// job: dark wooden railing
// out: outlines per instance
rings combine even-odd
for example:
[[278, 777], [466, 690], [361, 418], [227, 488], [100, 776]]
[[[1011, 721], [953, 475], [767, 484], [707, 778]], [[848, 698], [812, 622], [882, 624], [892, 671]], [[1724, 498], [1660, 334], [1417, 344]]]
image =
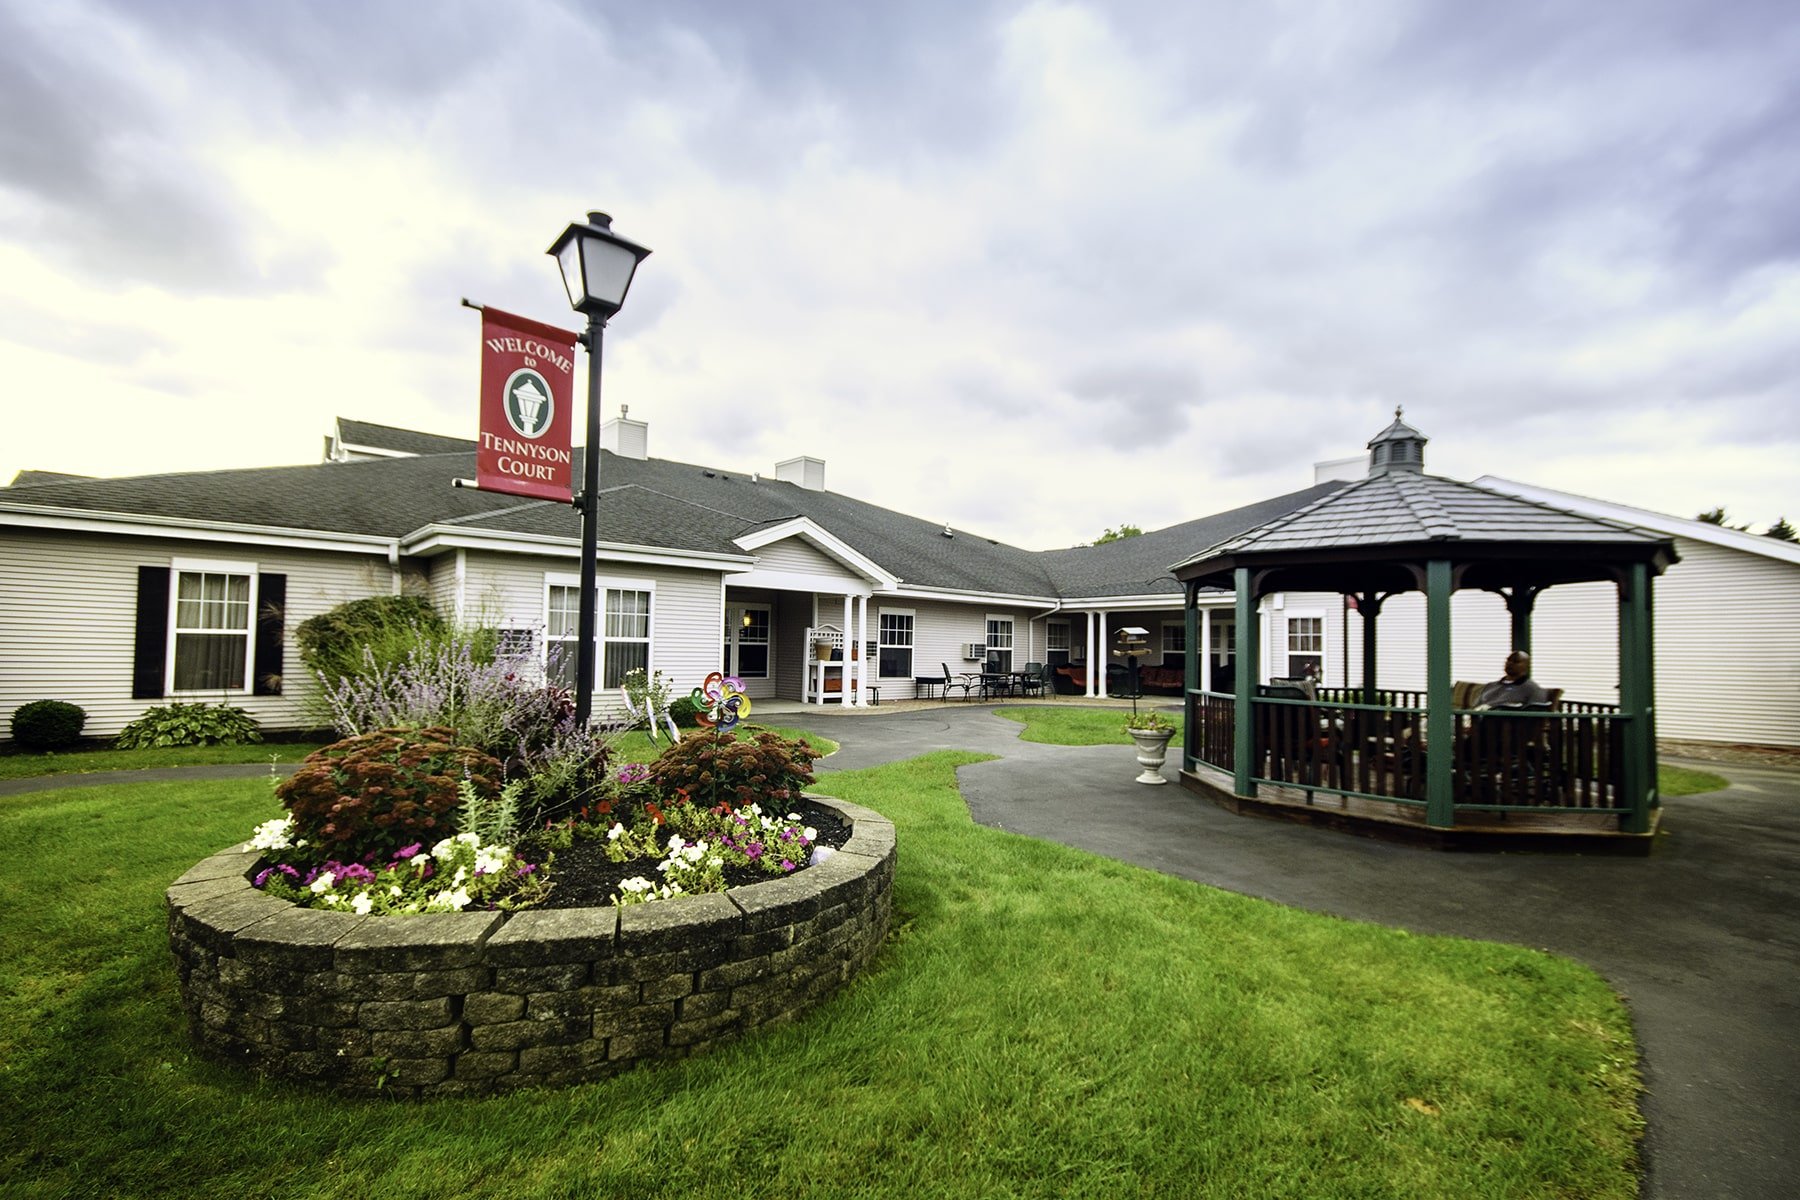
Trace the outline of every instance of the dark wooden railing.
[[[1472, 811], [1621, 811], [1627, 808], [1622, 786], [1624, 719], [1613, 705], [1570, 702], [1554, 712], [1456, 711], [1449, 745], [1453, 760], [1453, 804]], [[1328, 689], [1315, 701], [1258, 698], [1253, 701], [1255, 760], [1251, 774], [1258, 782], [1420, 805], [1426, 801], [1426, 758], [1438, 742], [1429, 729], [1423, 704], [1379, 706], [1336, 700], [1337, 695], [1361, 695], [1360, 689]], [[1235, 701], [1233, 696], [1195, 691], [1187, 696], [1188, 753], [1196, 760], [1225, 771], [1235, 770]], [[1394, 699], [1422, 697], [1423, 693], [1392, 690]]]

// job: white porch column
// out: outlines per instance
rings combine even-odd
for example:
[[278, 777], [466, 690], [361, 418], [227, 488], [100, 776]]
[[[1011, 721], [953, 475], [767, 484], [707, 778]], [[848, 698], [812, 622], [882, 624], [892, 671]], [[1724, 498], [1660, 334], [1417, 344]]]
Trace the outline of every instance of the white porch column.
[[1089, 611], [1084, 614], [1084, 644], [1086, 652], [1086, 682], [1085, 697], [1092, 698], [1097, 696], [1095, 673], [1096, 654], [1095, 649], [1095, 635], [1097, 627], [1097, 612]]
[[843, 599], [843, 616], [842, 620], [843, 638], [840, 707], [850, 706], [852, 693], [851, 687], [854, 645], [853, 608], [853, 598], [850, 593], [845, 593]]
[[[867, 647], [868, 595], [857, 596], [856, 646], [859, 652]], [[858, 688], [856, 690], [854, 703], [856, 707], [867, 707], [867, 688], [862, 685], [867, 683], [869, 677], [868, 660], [856, 658]]]
[[1107, 669], [1111, 663], [1108, 651], [1110, 643], [1107, 629], [1109, 613], [1103, 610], [1099, 615], [1099, 647], [1102, 659], [1099, 665], [1098, 685], [1098, 697], [1107, 699]]
[[1198, 616], [1200, 656], [1199, 671], [1199, 685], [1202, 691], [1210, 692], [1212, 688], [1211, 673], [1211, 649], [1210, 638], [1211, 620], [1211, 609], [1198, 609]]

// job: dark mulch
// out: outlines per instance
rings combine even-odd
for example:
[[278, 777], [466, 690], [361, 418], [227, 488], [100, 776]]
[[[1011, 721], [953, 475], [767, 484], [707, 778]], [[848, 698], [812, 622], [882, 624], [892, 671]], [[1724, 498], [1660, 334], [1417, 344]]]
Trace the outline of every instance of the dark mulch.
[[[555, 850], [550, 875], [553, 885], [547, 900], [533, 907], [550, 909], [592, 907], [611, 904], [621, 882], [636, 875], [661, 882], [656, 867], [659, 858], [646, 858], [620, 863], [611, 862], [606, 856], [607, 841], [603, 837], [578, 839], [568, 848]], [[831, 811], [802, 800], [792, 811], [800, 812], [804, 823], [818, 831], [815, 846], [842, 847], [849, 839], [852, 827]], [[725, 876], [728, 886], [734, 887], [772, 880], [780, 877], [752, 867], [726, 867]], [[542, 864], [543, 851], [525, 842], [517, 848], [522, 858]]]

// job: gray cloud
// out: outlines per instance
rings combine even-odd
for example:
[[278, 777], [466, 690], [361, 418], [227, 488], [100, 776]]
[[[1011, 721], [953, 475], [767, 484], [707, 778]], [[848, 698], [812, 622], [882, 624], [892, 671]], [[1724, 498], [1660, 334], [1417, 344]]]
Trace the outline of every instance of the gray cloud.
[[[218, 172], [189, 155], [181, 143], [181, 131], [159, 119], [155, 100], [74, 48], [58, 43], [8, 9], [0, 7], [0, 104], [9, 116], [0, 129], [0, 186], [25, 200], [23, 220], [34, 243], [49, 248], [71, 268], [116, 288], [139, 280], [182, 291], [240, 291], [263, 281], [249, 257], [242, 228], [243, 212]], [[299, 269], [286, 282], [297, 282], [308, 274]]]

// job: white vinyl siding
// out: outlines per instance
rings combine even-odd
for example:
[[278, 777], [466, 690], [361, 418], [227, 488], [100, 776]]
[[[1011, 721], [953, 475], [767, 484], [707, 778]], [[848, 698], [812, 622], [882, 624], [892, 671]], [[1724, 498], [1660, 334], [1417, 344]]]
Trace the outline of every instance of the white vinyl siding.
[[785, 572], [808, 576], [842, 576], [849, 580], [845, 567], [839, 562], [800, 537], [794, 536], [753, 551], [758, 560], [757, 569]]
[[[719, 668], [723, 651], [724, 604], [720, 573], [713, 571], [612, 562], [602, 559], [598, 567], [602, 585], [652, 591], [650, 660], [653, 668], [666, 674], [678, 694], [685, 694]], [[574, 559], [470, 550], [466, 552], [465, 581], [466, 613], [481, 624], [506, 628], [547, 629], [547, 583], [552, 576], [559, 585], [579, 585]], [[595, 713], [623, 711], [617, 693], [602, 686], [595, 693]]]
[[[302, 664], [293, 634], [298, 624], [347, 600], [391, 591], [392, 579], [384, 552], [346, 553], [9, 528], [0, 531], [0, 738], [10, 738], [10, 715], [21, 703], [52, 698], [78, 705], [88, 713], [83, 736], [110, 737], [149, 708], [178, 699], [224, 700], [247, 711], [268, 730], [301, 729], [317, 723], [310, 706], [317, 689]], [[258, 573], [286, 575], [282, 695], [259, 696], [240, 690], [146, 700], [132, 698], [139, 566], [171, 567], [175, 559], [220, 559], [224, 550], [233, 561], [252, 560]]]

